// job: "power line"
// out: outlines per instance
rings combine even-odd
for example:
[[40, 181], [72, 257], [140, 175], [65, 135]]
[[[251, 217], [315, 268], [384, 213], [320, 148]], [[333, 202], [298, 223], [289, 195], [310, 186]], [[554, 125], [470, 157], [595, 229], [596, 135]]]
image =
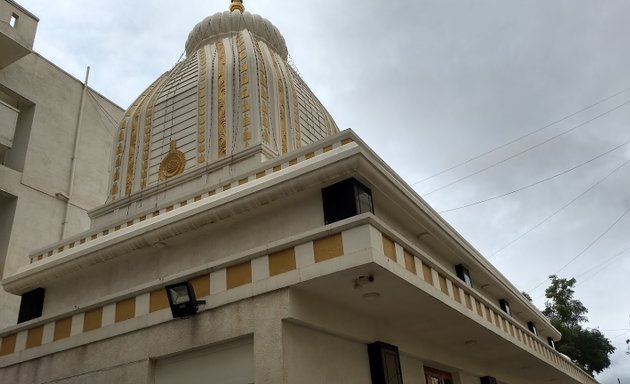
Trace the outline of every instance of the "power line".
[[[563, 266], [551, 275], [555, 275], [559, 273], [585, 253], [602, 238], [614, 227], [630, 212], [630, 207], [620, 216], [603, 232], [597, 237], [583, 250], [570, 260]], [[539, 287], [549, 279], [547, 278], [528, 291], [530, 293]]]
[[89, 89], [88, 93], [95, 104], [103, 113], [108, 119], [113, 126], [116, 127], [119, 123], [101, 104], [92, 93]]
[[622, 251], [616, 254], [602, 262], [590, 268], [584, 272], [576, 276], [576, 279], [587, 274], [588, 274], [598, 268], [600, 268], [599, 271], [592, 273], [585, 279], [580, 282], [583, 283], [587, 281], [593, 277], [607, 268], [608, 266], [605, 265], [619, 257], [624, 255], [630, 251], [630, 246]]
[[439, 211], [440, 214], [445, 213], [451, 212], [462, 209], [477, 205], [513, 194], [554, 179], [560, 176], [564, 175], [573, 171], [598, 159], [630, 143], [630, 140], [629, 140], [617, 146], [584, 162], [577, 165], [569, 169], [560, 172], [554, 175], [547, 177], [525, 186], [516, 189], [509, 192], [498, 195], [461, 206], [445, 210]]
[[603, 182], [620, 169], [629, 163], [630, 163], [630, 160], [627, 160], [619, 166], [614, 169], [604, 177], [592, 185], [584, 191], [567, 203], [535, 225], [525, 232], [521, 234], [513, 240], [509, 242], [505, 245], [493, 253], [488, 257], [489, 259], [501, 252], [519, 240], [533, 231], [571, 205]]
[[623, 103], [594, 117], [567, 130], [553, 136], [543, 141], [511, 155], [504, 159], [494, 163], [470, 174], [459, 178], [443, 186], [424, 194], [425, 197], [439, 191], [451, 186], [457, 183], [479, 174], [489, 169], [513, 159], [521, 155], [545, 144], [557, 138], [567, 134], [598, 119], [619, 109], [629, 104], [630, 104], [630, 100]]
[[546, 125], [541, 128], [535, 130], [489, 150], [443, 170], [410, 184], [412, 186], [423, 182], [441, 175], [452, 170], [460, 167], [483, 157], [524, 139], [537, 133], [577, 115], [603, 103], [613, 98], [630, 90], [630, 86], [612, 95], [602, 99], [575, 112], [565, 116], [560, 119]]

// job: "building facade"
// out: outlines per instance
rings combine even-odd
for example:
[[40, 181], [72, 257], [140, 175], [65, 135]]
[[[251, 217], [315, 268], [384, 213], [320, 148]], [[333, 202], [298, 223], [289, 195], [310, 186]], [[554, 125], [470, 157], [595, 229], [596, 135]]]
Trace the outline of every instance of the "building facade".
[[126, 111], [115, 131], [106, 204], [90, 211], [91, 228], [29, 252], [29, 263], [3, 278], [4, 290], [23, 297], [21, 310], [31, 315], [25, 322], [0, 331], [0, 382], [33, 383], [337, 383], [518, 384], [547, 382], [592, 384], [597, 382], [552, 348], [561, 335], [528, 300], [430, 207], [351, 130], [340, 132], [326, 110], [287, 62], [287, 47], [281, 34], [269, 21], [245, 11], [241, 1], [233, 1], [230, 10], [208, 17], [193, 28], [186, 44], [186, 58], [157, 80]]
[[[107, 196], [109, 165], [116, 125], [109, 120], [120, 120], [124, 111], [32, 50], [38, 21], [36, 17], [13, 1], [3, 0], [0, 4], [0, 267], [5, 278], [30, 263], [28, 256], [33, 250], [88, 229], [90, 225], [89, 210], [103, 203]], [[20, 297], [0, 289], [0, 324], [2, 328], [16, 324]]]

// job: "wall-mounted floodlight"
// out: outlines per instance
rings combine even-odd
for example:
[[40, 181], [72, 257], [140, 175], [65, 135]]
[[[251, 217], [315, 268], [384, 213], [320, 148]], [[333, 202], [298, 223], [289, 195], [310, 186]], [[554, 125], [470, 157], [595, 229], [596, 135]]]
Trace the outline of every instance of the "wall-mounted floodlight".
[[169, 302], [173, 318], [184, 318], [189, 317], [197, 313], [199, 304], [206, 304], [205, 300], [196, 301], [196, 296], [192, 286], [188, 281], [171, 285], [165, 287]]

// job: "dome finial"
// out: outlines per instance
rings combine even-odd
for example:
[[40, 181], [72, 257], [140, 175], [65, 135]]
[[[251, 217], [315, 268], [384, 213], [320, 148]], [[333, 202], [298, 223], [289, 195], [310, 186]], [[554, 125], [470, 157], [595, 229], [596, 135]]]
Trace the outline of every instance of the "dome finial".
[[239, 10], [242, 14], [245, 10], [242, 0], [232, 0], [230, 7], [230, 11], [233, 12], [236, 10]]

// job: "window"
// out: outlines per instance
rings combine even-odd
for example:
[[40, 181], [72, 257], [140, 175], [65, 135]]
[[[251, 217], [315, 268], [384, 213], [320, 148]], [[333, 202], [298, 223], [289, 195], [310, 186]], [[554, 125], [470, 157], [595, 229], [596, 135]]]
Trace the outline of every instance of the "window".
[[368, 353], [372, 383], [373, 384], [403, 384], [398, 349], [396, 346], [381, 342], [375, 342], [368, 345]]
[[460, 264], [456, 266], [456, 273], [459, 279], [465, 282], [465, 284], [471, 287], [473, 286], [472, 281], [469, 270], [464, 266], [464, 265]]
[[9, 23], [9, 24], [12, 28], [16, 28], [17, 26], [18, 21], [19, 17], [17, 14], [13, 13], [11, 16]]
[[41, 317], [43, 309], [45, 290], [42, 288], [37, 288], [37, 289], [27, 292], [22, 295], [21, 300], [18, 318], [18, 324], [40, 317]]
[[502, 299], [499, 301], [500, 307], [504, 312], [510, 316], [512, 316], [512, 312], [508, 301], [504, 299]]
[[528, 327], [528, 328], [534, 335], [538, 335], [536, 327], [534, 323], [530, 321], [530, 322], [527, 323]]
[[425, 376], [427, 384], [452, 384], [453, 382], [452, 375], [449, 373], [441, 371], [431, 368], [425, 367]]
[[371, 190], [354, 178], [350, 178], [330, 186], [322, 189], [322, 194], [325, 224], [329, 224], [363, 213], [374, 213], [373, 203]]

